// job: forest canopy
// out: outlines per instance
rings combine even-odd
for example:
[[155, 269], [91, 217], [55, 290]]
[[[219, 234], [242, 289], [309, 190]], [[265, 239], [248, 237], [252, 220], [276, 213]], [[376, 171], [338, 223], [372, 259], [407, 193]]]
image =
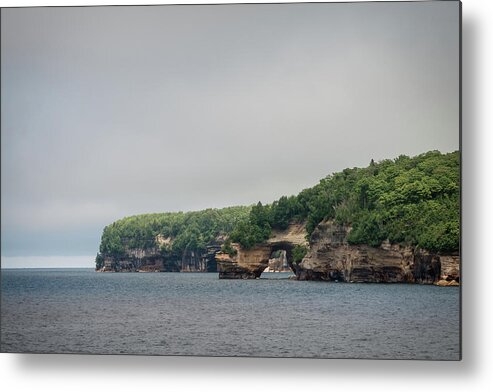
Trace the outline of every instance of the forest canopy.
[[156, 237], [161, 236], [166, 239], [173, 239], [167, 244], [162, 245], [161, 250], [164, 253], [180, 255], [185, 249], [198, 250], [203, 250], [219, 236], [226, 236], [237, 226], [239, 222], [247, 219], [251, 207], [239, 206], [241, 207], [229, 207], [221, 209], [207, 209], [202, 211], [186, 212], [175, 212], [138, 215], [124, 218], [106, 226], [103, 232], [100, 248], [100, 254], [116, 257], [123, 256], [126, 250], [139, 248], [148, 249], [156, 246]]

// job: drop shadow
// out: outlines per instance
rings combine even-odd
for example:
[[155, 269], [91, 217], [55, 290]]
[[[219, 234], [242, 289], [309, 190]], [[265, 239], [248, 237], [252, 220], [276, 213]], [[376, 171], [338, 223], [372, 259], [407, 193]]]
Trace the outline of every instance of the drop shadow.
[[480, 228], [475, 222], [480, 222], [482, 214], [480, 200], [481, 168], [482, 162], [478, 153], [481, 149], [481, 142], [480, 131], [477, 126], [477, 100], [479, 88], [477, 76], [479, 67], [479, 55], [477, 46], [478, 38], [478, 22], [469, 16], [463, 16], [462, 33], [462, 126], [461, 149], [462, 162], [461, 189], [462, 205], [461, 218], [462, 222], [461, 235], [461, 305], [463, 370], [473, 372], [477, 367], [477, 360], [479, 353], [479, 342], [478, 337], [480, 333], [479, 308], [481, 294], [479, 285], [474, 284], [470, 278], [478, 275], [481, 266], [479, 264], [483, 256], [479, 253], [481, 236], [479, 232]]

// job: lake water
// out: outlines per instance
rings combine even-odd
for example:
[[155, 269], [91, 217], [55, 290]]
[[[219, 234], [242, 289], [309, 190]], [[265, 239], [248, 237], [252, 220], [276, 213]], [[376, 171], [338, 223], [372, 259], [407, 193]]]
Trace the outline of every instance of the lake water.
[[3, 352], [79, 353], [226, 356], [356, 358], [403, 359], [433, 359], [458, 360], [460, 355], [460, 329], [459, 288], [398, 284], [353, 284], [297, 281], [288, 279], [290, 273], [265, 273], [258, 280], [219, 280], [217, 273], [97, 273], [89, 269], [26, 270], [1, 270], [1, 348]]

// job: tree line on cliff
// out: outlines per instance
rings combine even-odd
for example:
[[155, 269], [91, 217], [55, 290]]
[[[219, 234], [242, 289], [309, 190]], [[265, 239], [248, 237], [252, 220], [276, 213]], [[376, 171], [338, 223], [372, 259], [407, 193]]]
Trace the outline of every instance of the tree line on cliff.
[[350, 225], [352, 229], [347, 240], [352, 244], [365, 244], [377, 246], [387, 239], [392, 243], [417, 246], [435, 252], [444, 252], [457, 251], [459, 246], [460, 226], [460, 157], [458, 151], [444, 154], [434, 150], [411, 158], [403, 155], [393, 160], [387, 159], [377, 163], [372, 160], [367, 168], [349, 168], [325, 177], [316, 186], [304, 190], [296, 196], [283, 197], [269, 205], [258, 204], [251, 209], [248, 219], [239, 223], [234, 229], [230, 236], [232, 240], [248, 248], [267, 239], [270, 235], [272, 229], [285, 229], [291, 221], [305, 221], [308, 237], [322, 220], [331, 219], [340, 224]]
[[171, 256], [180, 257], [185, 250], [205, 250], [206, 246], [220, 236], [231, 232], [238, 223], [247, 219], [251, 208], [244, 206], [238, 206], [219, 209], [208, 209], [201, 211], [146, 214], [123, 218], [105, 227], [103, 231], [100, 247], [100, 254], [97, 259], [101, 264], [103, 256], [118, 257], [123, 257], [129, 249], [148, 249], [157, 247], [156, 237], [161, 236], [163, 240], [160, 251], [165, 256]]
[[352, 227], [348, 240], [351, 244], [365, 244], [377, 246], [387, 239], [392, 243], [417, 246], [436, 252], [458, 251], [460, 230], [460, 157], [458, 151], [444, 154], [437, 151], [431, 151], [414, 157], [402, 156], [392, 160], [388, 159], [377, 162], [371, 161], [367, 168], [349, 168], [326, 177], [313, 187], [304, 190], [295, 196], [283, 196], [270, 204], [264, 205], [260, 202], [253, 206], [210, 209], [202, 211], [139, 215], [122, 219], [106, 227], [103, 233], [100, 249], [101, 254], [119, 257], [124, 254], [126, 248], [146, 248], [155, 246], [155, 236], [160, 235], [174, 240], [169, 244], [162, 246], [162, 252], [178, 255], [186, 249], [202, 250], [220, 235], [227, 236], [231, 241], [240, 243], [244, 248], [249, 248], [268, 239], [274, 229], [286, 229], [291, 222], [305, 222], [308, 238], [322, 220], [329, 219]]

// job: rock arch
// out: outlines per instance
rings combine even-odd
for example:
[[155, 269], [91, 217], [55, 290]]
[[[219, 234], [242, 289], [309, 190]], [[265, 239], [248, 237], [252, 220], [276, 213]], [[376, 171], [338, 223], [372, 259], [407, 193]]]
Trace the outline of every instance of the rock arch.
[[233, 256], [220, 252], [215, 255], [220, 279], [254, 279], [260, 276], [268, 264], [269, 258], [273, 251], [281, 249], [286, 250], [288, 257], [288, 263], [298, 280], [313, 280], [364, 283], [409, 283], [432, 284], [440, 280], [446, 283], [450, 281], [459, 282], [460, 276], [460, 254], [434, 254], [425, 250], [409, 246], [403, 246], [385, 241], [377, 248], [365, 244], [351, 245], [346, 241], [351, 228], [328, 220], [320, 223], [312, 234], [307, 254], [298, 264], [293, 264], [292, 251], [296, 245], [308, 245], [305, 238], [306, 233], [304, 225], [290, 225], [287, 230], [275, 232], [269, 240], [250, 249], [243, 249], [237, 244], [232, 244], [238, 252]]
[[221, 252], [216, 254], [217, 267], [220, 279], [254, 279], [259, 277], [268, 265], [271, 254], [278, 250], [285, 250], [290, 268], [293, 269], [292, 262], [292, 251], [295, 246], [300, 245], [307, 245], [305, 225], [301, 224], [290, 224], [286, 230], [273, 232], [272, 236], [269, 240], [250, 249], [244, 249], [238, 244], [231, 244], [236, 251], [236, 255], [231, 255]]

